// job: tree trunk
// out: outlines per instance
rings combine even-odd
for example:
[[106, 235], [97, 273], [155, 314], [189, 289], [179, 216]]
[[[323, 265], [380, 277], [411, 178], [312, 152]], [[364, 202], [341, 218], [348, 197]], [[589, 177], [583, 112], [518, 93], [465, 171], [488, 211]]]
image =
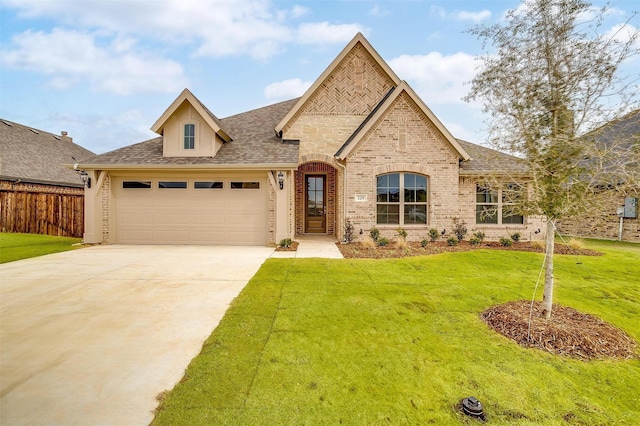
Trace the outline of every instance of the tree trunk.
[[545, 277], [542, 308], [542, 315], [545, 319], [549, 319], [551, 317], [553, 296], [554, 280], [554, 274], [553, 276], [554, 269], [553, 260], [554, 248], [555, 224], [553, 220], [549, 219], [548, 218], [546, 226], [546, 241], [545, 264]]

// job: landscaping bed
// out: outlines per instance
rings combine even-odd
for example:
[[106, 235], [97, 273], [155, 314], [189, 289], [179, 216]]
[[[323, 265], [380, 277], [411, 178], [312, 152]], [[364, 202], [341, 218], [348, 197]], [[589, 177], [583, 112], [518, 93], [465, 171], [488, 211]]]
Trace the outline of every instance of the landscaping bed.
[[[412, 256], [431, 255], [446, 252], [462, 252], [481, 249], [503, 250], [533, 252], [543, 253], [545, 249], [538, 244], [529, 242], [515, 242], [510, 246], [504, 246], [499, 242], [484, 242], [477, 245], [473, 245], [468, 241], [464, 240], [455, 245], [450, 245], [445, 241], [428, 242], [424, 248], [420, 242], [406, 242], [399, 245], [393, 242], [386, 246], [373, 246], [370, 244], [358, 242], [354, 242], [346, 244], [342, 243], [336, 243], [343, 256], [347, 258], [398, 258]], [[574, 247], [569, 245], [555, 243], [554, 254], [598, 256], [603, 253], [591, 249]]]
[[515, 301], [496, 306], [486, 310], [481, 314], [481, 318], [493, 329], [499, 333], [525, 347], [532, 347], [544, 350], [554, 354], [586, 360], [610, 358], [619, 359], [629, 359], [635, 357], [636, 342], [623, 331], [594, 316], [580, 312], [572, 308], [557, 304], [553, 305], [552, 318], [546, 319], [541, 317], [542, 307], [542, 302]]

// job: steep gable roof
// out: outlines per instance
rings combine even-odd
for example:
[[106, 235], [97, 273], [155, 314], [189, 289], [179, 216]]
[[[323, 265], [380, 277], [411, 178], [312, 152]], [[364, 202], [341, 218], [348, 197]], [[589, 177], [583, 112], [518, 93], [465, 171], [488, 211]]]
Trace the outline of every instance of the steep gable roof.
[[226, 142], [230, 142], [232, 139], [228, 133], [223, 127], [221, 121], [197, 98], [189, 90], [185, 88], [161, 116], [152, 126], [151, 130], [158, 134], [162, 135], [164, 126], [173, 113], [185, 102], [188, 102], [200, 115], [214, 131], [216, 133]]
[[163, 157], [162, 152], [163, 136], [112, 151], [85, 160], [79, 167], [86, 169], [99, 169], [103, 168], [120, 169], [135, 168], [139, 169], [150, 168], [179, 168], [183, 167], [208, 169], [241, 168], [258, 168], [266, 166], [285, 168], [297, 168], [299, 145], [283, 143], [273, 132], [273, 126], [281, 119], [298, 99], [293, 99], [225, 118], [220, 120], [221, 125], [234, 134], [234, 140], [224, 144], [215, 157]]
[[397, 87], [389, 92], [373, 110], [370, 114], [334, 155], [339, 159], [344, 160], [348, 155], [358, 144], [366, 134], [379, 120], [387, 111], [396, 99], [404, 93], [408, 95], [451, 145], [459, 155], [462, 160], [466, 161], [471, 159], [470, 155], [458, 141], [447, 129], [405, 81], [402, 81]]
[[334, 71], [347, 56], [358, 44], [363, 47], [365, 51], [369, 54], [384, 73], [392, 80], [395, 85], [398, 85], [401, 81], [394, 72], [360, 32], [354, 37], [350, 42], [316, 80], [311, 86], [282, 120], [276, 125], [275, 130], [276, 134], [281, 135], [282, 131], [298, 112]]
[[54, 134], [2, 119], [0, 123], [0, 177], [7, 179], [62, 186], [83, 187], [77, 173], [62, 165], [74, 163], [74, 156], [77, 161], [94, 156], [94, 153], [72, 142], [68, 136]]

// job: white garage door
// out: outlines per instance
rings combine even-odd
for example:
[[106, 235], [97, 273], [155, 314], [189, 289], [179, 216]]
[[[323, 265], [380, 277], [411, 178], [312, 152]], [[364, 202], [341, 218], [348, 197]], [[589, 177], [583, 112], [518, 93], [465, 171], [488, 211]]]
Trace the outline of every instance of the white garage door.
[[267, 181], [264, 174], [238, 177], [221, 177], [209, 176], [182, 178], [176, 176], [147, 178], [115, 177], [112, 182], [116, 215], [115, 228], [116, 242], [124, 244], [209, 244], [232, 245], [266, 245], [267, 227]]

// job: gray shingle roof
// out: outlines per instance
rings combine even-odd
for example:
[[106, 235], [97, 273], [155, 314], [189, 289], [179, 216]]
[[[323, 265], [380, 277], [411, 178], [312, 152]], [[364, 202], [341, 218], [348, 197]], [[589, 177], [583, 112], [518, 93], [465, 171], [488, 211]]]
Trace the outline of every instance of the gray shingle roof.
[[89, 158], [82, 161], [82, 165], [105, 165], [178, 166], [182, 165], [217, 166], [245, 166], [271, 164], [297, 164], [298, 158], [298, 145], [284, 144], [275, 134], [274, 129], [276, 125], [294, 105], [298, 99], [294, 99], [225, 118], [220, 120], [221, 126], [227, 131], [233, 140], [222, 145], [215, 157], [162, 157], [162, 146], [163, 138], [159, 137]]
[[74, 171], [62, 166], [64, 164], [74, 164], [73, 156], [78, 160], [96, 155], [94, 153], [72, 142], [68, 138], [25, 126], [17, 123], [2, 119], [0, 123], [0, 176], [4, 178], [17, 179], [27, 182], [45, 183], [66, 186], [82, 187], [78, 174]]
[[524, 161], [514, 156], [462, 140], [458, 139], [463, 148], [470, 154], [471, 160], [461, 163], [461, 174], [471, 175], [480, 174], [519, 174], [526, 173], [527, 168]]

